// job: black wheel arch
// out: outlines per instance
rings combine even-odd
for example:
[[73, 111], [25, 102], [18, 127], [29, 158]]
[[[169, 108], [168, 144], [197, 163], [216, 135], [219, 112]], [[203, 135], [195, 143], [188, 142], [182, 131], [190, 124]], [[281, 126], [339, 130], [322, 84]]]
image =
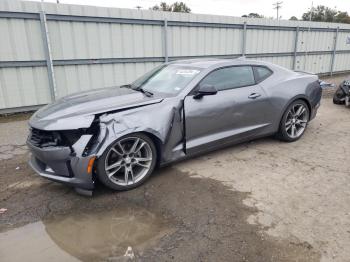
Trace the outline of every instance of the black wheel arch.
[[282, 111], [280, 115], [280, 121], [281, 121], [286, 110], [291, 104], [298, 100], [301, 100], [305, 102], [308, 107], [309, 111], [309, 119], [312, 114], [312, 108], [310, 100], [304, 95], [298, 95], [289, 100], [289, 101], [285, 106]]

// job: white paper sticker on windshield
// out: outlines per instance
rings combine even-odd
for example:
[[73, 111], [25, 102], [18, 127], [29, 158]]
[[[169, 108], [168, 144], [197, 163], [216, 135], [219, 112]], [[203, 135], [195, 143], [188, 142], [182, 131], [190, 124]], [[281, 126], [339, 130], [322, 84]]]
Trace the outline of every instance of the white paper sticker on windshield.
[[197, 74], [201, 71], [197, 70], [193, 70], [183, 69], [179, 69], [181, 70], [177, 70], [176, 74], [179, 75], [188, 76], [192, 76]]

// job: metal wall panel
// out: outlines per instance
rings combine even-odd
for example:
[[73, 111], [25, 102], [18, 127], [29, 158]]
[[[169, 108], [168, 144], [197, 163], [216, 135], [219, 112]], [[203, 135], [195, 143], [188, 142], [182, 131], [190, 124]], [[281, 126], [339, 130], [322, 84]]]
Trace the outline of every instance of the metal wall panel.
[[298, 46], [298, 51], [304, 52], [317, 51], [329, 51], [333, 50], [334, 44], [334, 42], [335, 32], [312, 31], [311, 31], [301, 31], [300, 33], [299, 31]]
[[266, 30], [252, 29], [247, 31], [247, 49], [246, 53], [250, 54], [251, 53], [272, 53], [289, 52], [293, 52], [294, 46], [295, 32], [293, 31]]
[[296, 70], [299, 70], [309, 72], [325, 73], [330, 72], [331, 61], [332, 55], [330, 54], [326, 54], [328, 55], [306, 55], [298, 57], [297, 67]]
[[49, 32], [51, 40], [53, 59], [85, 59], [108, 58], [143, 57], [160, 57], [163, 55], [162, 38], [162, 29], [160, 26], [132, 25], [128, 25], [100, 23], [66, 22], [49, 21]]
[[57, 84], [58, 97], [62, 97], [69, 94], [104, 87], [116, 86], [133, 82], [133, 81], [144, 73], [159, 65], [161, 63], [128, 63], [124, 64], [121, 63], [117, 64], [87, 65], [59, 66], [55, 67], [55, 73]]
[[50, 93], [48, 87], [47, 69], [44, 67], [27, 67], [23, 68], [6, 68], [0, 69], [0, 108], [8, 108], [28, 106], [46, 104], [50, 102]]
[[[295, 69], [317, 73], [330, 73], [334, 61], [333, 72], [350, 70], [350, 44], [347, 39], [350, 35], [350, 25], [343, 24], [280, 20], [204, 15], [138, 10], [46, 3], [11, 0], [0, 0], [0, 33], [2, 37], [0, 44], [0, 113], [10, 108], [40, 105], [51, 101], [50, 95], [55, 87], [58, 98], [76, 92], [128, 83], [168, 58], [170, 60], [189, 57], [214, 56], [238, 56], [244, 53], [249, 57], [274, 63], [292, 69], [295, 63]], [[49, 44], [46, 40], [39, 14], [43, 9], [46, 14]], [[54, 64], [53, 74], [44, 66]], [[296, 43], [296, 30], [299, 26], [298, 38]], [[56, 79], [56, 85], [48, 79]], [[335, 41], [337, 52], [333, 53]], [[168, 24], [165, 29], [165, 18]]]
[[348, 71], [350, 67], [350, 55], [349, 53], [347, 54], [338, 54], [335, 56], [334, 71]]
[[239, 54], [242, 52], [242, 29], [220, 28], [192, 27], [183, 27], [173, 26], [168, 28], [169, 50], [169, 56], [195, 56], [216, 55]]
[[340, 32], [338, 33], [337, 46], [337, 50], [350, 50], [350, 32]]
[[14, 19], [9, 19], [5, 18], [0, 20], [0, 33], [1, 37], [0, 46], [0, 61], [13, 61], [36, 60], [44, 59], [43, 45], [41, 37], [40, 26], [39, 22], [34, 20]]

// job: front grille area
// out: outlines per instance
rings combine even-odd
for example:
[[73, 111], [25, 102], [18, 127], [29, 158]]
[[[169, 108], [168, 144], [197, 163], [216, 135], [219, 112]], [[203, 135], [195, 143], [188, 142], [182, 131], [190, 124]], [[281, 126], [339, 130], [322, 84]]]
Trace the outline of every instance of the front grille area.
[[57, 146], [60, 140], [60, 136], [58, 132], [50, 131], [45, 131], [33, 128], [32, 127], [30, 135], [30, 139], [29, 139], [32, 145], [43, 148], [44, 147]]
[[81, 137], [82, 133], [80, 130], [75, 130], [53, 131], [47, 131], [41, 130], [34, 128], [32, 128], [30, 133], [29, 140], [33, 146], [40, 147], [40, 148], [56, 146], [66, 146], [70, 147], [75, 143], [77, 142], [80, 137]]

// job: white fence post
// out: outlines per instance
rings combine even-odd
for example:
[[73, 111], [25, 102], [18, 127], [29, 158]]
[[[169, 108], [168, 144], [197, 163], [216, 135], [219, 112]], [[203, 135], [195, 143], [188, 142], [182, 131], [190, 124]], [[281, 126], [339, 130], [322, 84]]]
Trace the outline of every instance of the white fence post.
[[247, 31], [247, 22], [244, 22], [243, 27], [242, 43], [242, 56], [245, 56], [246, 54], [246, 47]]
[[51, 97], [52, 102], [53, 100], [54, 102], [57, 96], [56, 84], [55, 79], [51, 53], [50, 42], [48, 32], [46, 16], [45, 12], [42, 10], [40, 13], [40, 18], [41, 32], [43, 43], [45, 56], [48, 75], [49, 85]]
[[164, 32], [163, 42], [164, 54], [164, 58], [165, 62], [168, 62], [169, 61], [168, 54], [168, 26], [167, 19], [164, 19], [164, 25], [163, 29], [164, 28], [163, 32]]
[[338, 35], [339, 31], [339, 27], [338, 26], [335, 33], [334, 42], [333, 51], [331, 61], [330, 75], [332, 76], [333, 75], [334, 65], [336, 53], [337, 43]]
[[294, 48], [293, 63], [293, 67], [292, 67], [294, 71], [296, 69], [296, 65], [297, 53], [298, 45], [299, 31], [299, 27], [300, 26], [296, 27], [295, 36]]

